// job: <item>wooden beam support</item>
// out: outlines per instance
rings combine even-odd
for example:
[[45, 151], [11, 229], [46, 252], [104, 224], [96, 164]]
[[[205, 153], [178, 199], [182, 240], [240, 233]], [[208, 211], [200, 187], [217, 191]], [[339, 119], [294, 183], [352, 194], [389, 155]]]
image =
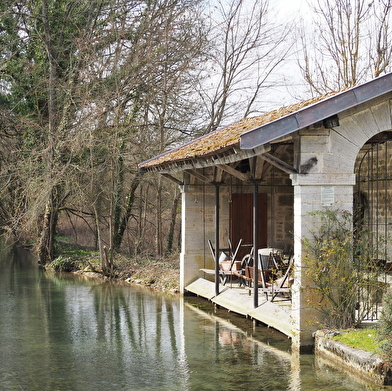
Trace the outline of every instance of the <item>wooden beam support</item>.
[[208, 178], [194, 170], [190, 169], [184, 170], [187, 172], [191, 175], [197, 178], [203, 182], [207, 183], [211, 183], [212, 181]]
[[166, 173], [162, 173], [161, 175], [170, 180], [174, 182], [179, 185], [183, 185], [184, 183], [180, 180], [179, 179], [174, 177], [171, 175]]
[[230, 166], [223, 164], [217, 164], [217, 166], [231, 175], [245, 182], [250, 180], [250, 174], [248, 173], [243, 173]]
[[219, 169], [219, 168], [215, 166], [213, 170], [214, 171], [213, 178], [214, 176], [214, 180], [212, 180], [216, 183], [221, 183], [223, 178], [223, 173], [222, 169]]
[[289, 174], [295, 174], [299, 172], [293, 167], [285, 162], [274, 156], [268, 153], [263, 154], [259, 156], [272, 165], [285, 172]]
[[261, 159], [260, 158], [256, 156], [257, 157], [250, 158], [249, 161], [252, 175], [253, 179], [259, 180], [263, 179], [262, 178], [263, 169], [265, 165], [265, 160]]

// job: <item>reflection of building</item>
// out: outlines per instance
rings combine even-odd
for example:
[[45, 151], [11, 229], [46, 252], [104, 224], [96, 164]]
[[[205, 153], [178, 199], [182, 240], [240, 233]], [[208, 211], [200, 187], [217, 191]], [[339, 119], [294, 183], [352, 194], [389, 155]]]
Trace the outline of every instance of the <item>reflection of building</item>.
[[[269, 341], [265, 344], [250, 332], [242, 330], [240, 324], [228, 322], [217, 315], [209, 313], [185, 302], [183, 323], [184, 341], [184, 349], [190, 374], [189, 384], [194, 385], [189, 389], [202, 389], [207, 385], [213, 390], [212, 382], [217, 380], [216, 389], [241, 389], [258, 390], [267, 384], [271, 384], [271, 389], [295, 389], [292, 383], [300, 383], [299, 364], [299, 355], [290, 354], [290, 345], [288, 339], [276, 331], [266, 328], [258, 333], [258, 337], [264, 336]], [[202, 367], [203, 359], [205, 365], [203, 371], [196, 369]], [[273, 386], [275, 379], [279, 386], [278, 388]], [[208, 353], [207, 357], [202, 356]]]
[[[211, 133], [167, 153], [140, 164], [140, 171], [157, 171], [180, 184], [183, 193], [182, 208], [181, 288], [184, 293], [187, 286], [198, 278], [202, 268], [218, 269], [218, 257], [215, 265], [208, 248], [208, 240], [214, 241], [216, 248], [224, 247], [228, 239], [235, 244], [243, 238], [242, 256], [252, 247], [275, 247], [291, 251], [291, 244], [294, 240], [295, 279], [292, 291], [292, 306], [286, 320], [291, 322], [291, 335], [296, 346], [304, 348], [313, 344], [312, 333], [315, 326], [308, 320], [319, 315], [307, 305], [311, 290], [301, 260], [302, 250], [301, 239], [309, 236], [310, 218], [308, 212], [329, 208], [353, 211], [354, 193], [363, 195], [362, 213], [366, 213], [375, 238], [382, 232], [387, 234], [390, 226], [389, 194], [391, 190], [389, 179], [390, 152], [392, 73], [349, 90], [275, 111], [262, 116], [244, 120], [220, 130]], [[258, 307], [257, 288], [254, 292], [254, 306]], [[214, 295], [220, 294], [217, 277]], [[272, 302], [268, 309], [274, 311]]]
[[220, 336], [219, 340], [222, 345], [228, 345], [241, 343], [241, 336], [235, 331], [225, 328], [224, 328], [220, 330]]

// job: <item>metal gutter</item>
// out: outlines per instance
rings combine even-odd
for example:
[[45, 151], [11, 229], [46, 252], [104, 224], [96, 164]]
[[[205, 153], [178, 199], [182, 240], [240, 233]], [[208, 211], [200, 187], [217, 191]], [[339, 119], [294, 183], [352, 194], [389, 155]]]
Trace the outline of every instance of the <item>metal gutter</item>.
[[301, 129], [314, 124], [353, 107], [392, 91], [392, 72], [363, 84], [359, 85], [340, 93], [274, 121], [258, 127], [240, 135], [240, 148], [245, 150], [252, 149], [273, 141]]

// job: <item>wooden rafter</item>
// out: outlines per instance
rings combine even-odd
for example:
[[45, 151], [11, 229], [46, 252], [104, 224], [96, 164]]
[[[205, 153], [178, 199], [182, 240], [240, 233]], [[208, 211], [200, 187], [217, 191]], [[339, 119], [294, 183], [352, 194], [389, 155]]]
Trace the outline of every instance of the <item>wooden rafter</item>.
[[217, 166], [231, 175], [245, 182], [249, 180], [250, 178], [250, 177], [249, 173], [243, 173], [228, 165], [221, 164], [217, 164]]
[[162, 173], [162, 177], [163, 176], [168, 179], [174, 182], [179, 185], [183, 185], [183, 182], [177, 178], [176, 178], [173, 176], [167, 173]]
[[189, 168], [186, 172], [202, 181], [203, 182], [207, 183], [211, 183], [211, 180], [205, 176], [194, 170], [190, 169]]
[[250, 159], [249, 158], [250, 168], [252, 175], [253, 179], [258, 179], [258, 180], [262, 179], [263, 167], [264, 169], [265, 164], [265, 160], [261, 159], [257, 156]]
[[223, 173], [222, 169], [217, 168], [219, 167], [214, 167], [214, 176], [213, 174], [214, 178], [214, 182], [217, 183], [221, 183], [223, 178], [221, 177], [223, 177]]
[[268, 153], [266, 153], [259, 156], [263, 159], [272, 165], [285, 172], [289, 174], [295, 174], [299, 172], [293, 167], [287, 163], [276, 157]]

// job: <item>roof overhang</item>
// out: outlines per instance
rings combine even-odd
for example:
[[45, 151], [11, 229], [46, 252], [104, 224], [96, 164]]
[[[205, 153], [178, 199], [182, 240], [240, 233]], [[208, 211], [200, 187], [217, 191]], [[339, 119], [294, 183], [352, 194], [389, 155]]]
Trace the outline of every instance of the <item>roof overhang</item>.
[[170, 173], [192, 169], [197, 169], [215, 166], [222, 164], [229, 164], [259, 155], [263, 154], [270, 151], [270, 145], [265, 145], [249, 150], [241, 150], [238, 146], [234, 146], [224, 151], [225, 152], [220, 151], [211, 155], [194, 157], [194, 159], [185, 159], [178, 161], [170, 161], [149, 167], [145, 168], [139, 166], [139, 172], [143, 173], [149, 171], [154, 171], [162, 174], [166, 173]]
[[390, 73], [332, 96], [312, 105], [306, 107], [298, 111], [246, 132], [240, 136], [240, 147], [244, 150], [250, 150], [271, 142], [285, 136], [331, 117], [342, 112], [392, 91], [392, 73]]

